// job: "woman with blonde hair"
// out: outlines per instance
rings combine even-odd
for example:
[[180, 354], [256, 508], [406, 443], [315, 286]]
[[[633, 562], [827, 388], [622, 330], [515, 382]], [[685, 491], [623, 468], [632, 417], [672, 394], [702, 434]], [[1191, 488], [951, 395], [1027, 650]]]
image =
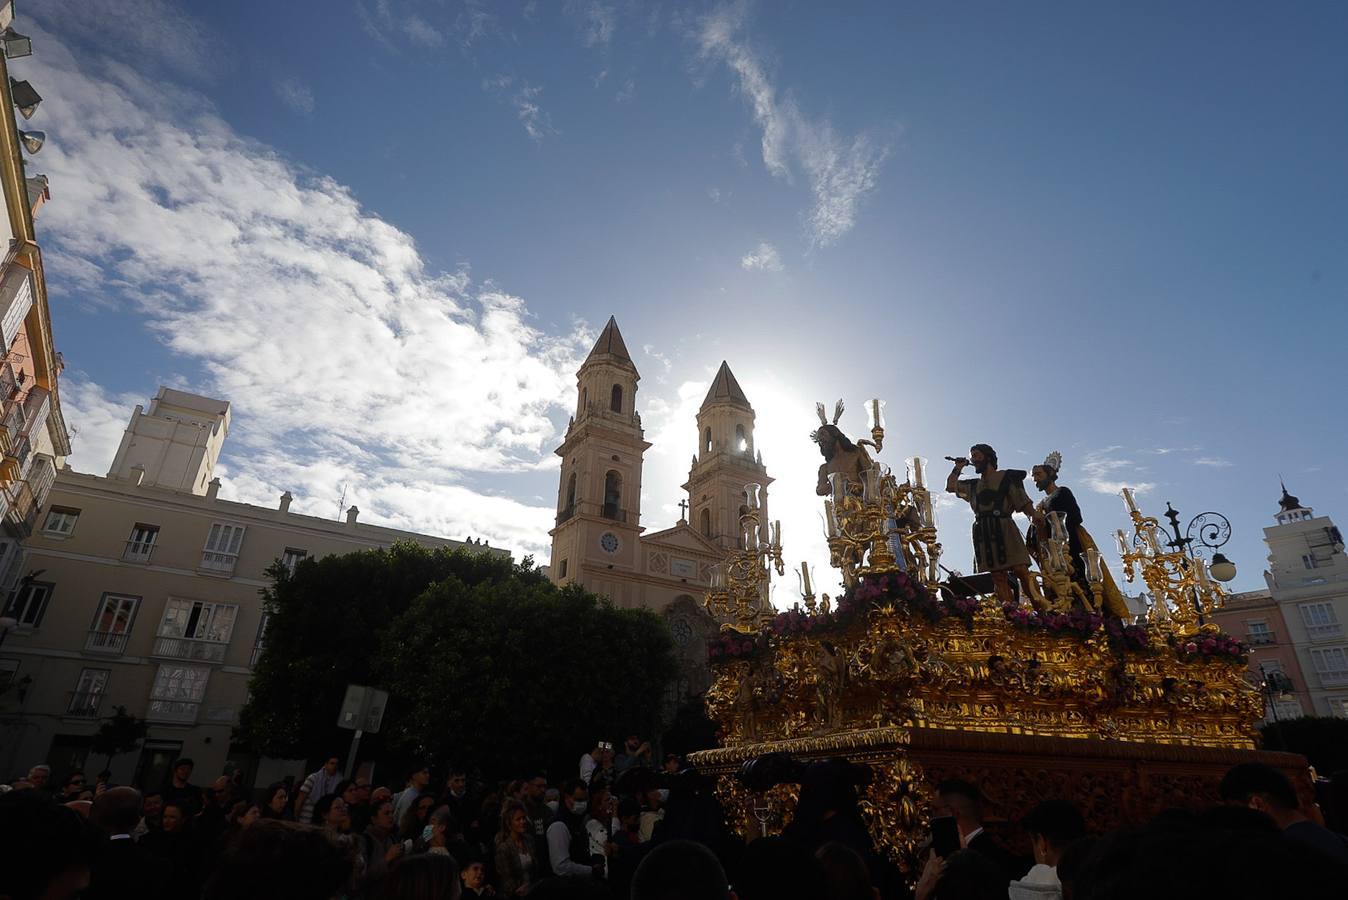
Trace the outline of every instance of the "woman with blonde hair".
[[530, 888], [535, 878], [537, 850], [534, 831], [524, 805], [517, 801], [508, 801], [504, 804], [501, 816], [501, 827], [496, 839], [496, 871], [499, 882], [499, 892], [503, 897], [523, 896]]

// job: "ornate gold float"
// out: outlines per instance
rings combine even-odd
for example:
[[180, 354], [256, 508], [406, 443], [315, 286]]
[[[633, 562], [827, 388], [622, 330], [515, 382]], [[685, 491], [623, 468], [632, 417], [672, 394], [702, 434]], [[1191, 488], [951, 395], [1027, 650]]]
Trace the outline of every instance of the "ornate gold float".
[[[933, 774], [983, 773], [990, 778], [1030, 778], [1009, 774], [1019, 759], [1090, 759], [1089, 768], [1137, 791], [1171, 785], [1168, 766], [1185, 777], [1217, 778], [1234, 757], [1254, 750], [1263, 697], [1246, 677], [1246, 648], [1204, 620], [1224, 597], [1200, 561], [1164, 551], [1155, 536], [1156, 520], [1143, 515], [1131, 491], [1124, 492], [1133, 535], [1117, 534], [1125, 578], [1146, 583], [1152, 604], [1136, 621], [1107, 616], [1101, 601], [1104, 565], [1093, 544], [1083, 556], [1085, 572], [1077, 574], [1068, 555], [1062, 522], [1053, 523], [1033, 586], [1012, 603], [999, 603], [985, 576], [939, 578], [941, 552], [923, 458], [909, 457], [903, 481], [862, 448], [879, 452], [884, 440], [880, 404], [872, 400], [872, 441], [858, 441], [851, 456], [827, 457], [820, 477], [832, 563], [840, 570], [845, 592], [834, 601], [815, 598], [808, 569], [801, 567], [802, 604], [774, 615], [766, 608], [768, 565], [782, 572], [780, 525], [760, 550], [755, 486], [748, 487], [747, 548], [728, 559], [729, 585], [720, 572], [706, 606], [728, 622], [709, 650], [715, 681], [705, 697], [708, 714], [720, 725], [720, 747], [691, 757], [699, 769], [718, 776], [718, 790], [734, 827], [749, 835], [774, 831], [790, 820], [796, 790], [789, 784], [755, 795], [735, 775], [745, 762], [776, 751], [804, 760], [840, 757], [870, 766], [875, 776], [861, 795], [861, 808], [874, 840], [907, 872], [931, 814]], [[1113, 801], [1118, 810], [1147, 806], [1135, 797]], [[1295, 758], [1273, 753], [1282, 766], [1295, 769]], [[1033, 790], [1009, 805], [1034, 801]]]

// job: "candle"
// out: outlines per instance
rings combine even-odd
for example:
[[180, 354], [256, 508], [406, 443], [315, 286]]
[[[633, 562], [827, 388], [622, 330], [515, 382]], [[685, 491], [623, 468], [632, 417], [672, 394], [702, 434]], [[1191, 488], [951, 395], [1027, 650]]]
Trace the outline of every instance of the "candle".
[[915, 491], [916, 506], [922, 527], [927, 528], [935, 527], [934, 512], [930, 493], [926, 489]]
[[803, 596], [812, 596], [813, 592], [807, 563], [802, 561], [800, 569], [803, 589], [802, 592]]
[[881, 471], [878, 466], [874, 465], [863, 473], [863, 495], [866, 502], [877, 503], [881, 501]]
[[780, 520], [775, 520], [773, 526], [773, 546], [779, 550], [781, 547], [781, 524]]
[[1195, 558], [1192, 562], [1197, 583], [1201, 586], [1206, 587], [1210, 584], [1208, 574], [1207, 566], [1204, 560], [1200, 558]]
[[926, 468], [927, 460], [920, 456], [915, 456], [908, 459], [910, 483], [912, 487], [920, 489], [927, 487], [926, 476]]
[[840, 530], [840, 527], [835, 506], [833, 501], [829, 499], [824, 500], [826, 516], [827, 532], [829, 538], [837, 537]]
[[870, 422], [870, 426], [872, 430], [878, 429], [883, 430], [885, 426], [883, 414], [883, 409], [885, 405], [884, 401], [877, 398], [871, 400], [869, 404]]
[[757, 527], [751, 524], [744, 529], [744, 538], [745, 550], [754, 551], [758, 550], [759, 544], [759, 536]]
[[1056, 511], [1049, 514], [1050, 533], [1053, 539], [1059, 541], [1067, 540], [1066, 527], [1066, 520], [1067, 514], [1064, 512]]
[[846, 478], [844, 474], [840, 472], [835, 472], [828, 475], [829, 482], [832, 492], [832, 498], [835, 506], [840, 506], [844, 501], [847, 495], [846, 484]]
[[760, 507], [760, 495], [761, 485], [757, 483], [750, 483], [745, 485], [746, 505], [750, 511], [757, 511]]
[[1118, 551], [1121, 557], [1129, 556], [1131, 550], [1130, 545], [1124, 531], [1120, 529], [1115, 531], [1115, 537]]
[[1103, 582], [1103, 576], [1101, 555], [1097, 549], [1093, 548], [1088, 548], [1085, 552], [1086, 579], [1092, 584], [1098, 584]]
[[1137, 514], [1140, 512], [1135, 500], [1134, 489], [1125, 486], [1120, 492], [1125, 504], [1127, 511], [1130, 515]]
[[1145, 539], [1148, 547], [1152, 555], [1160, 555], [1162, 552], [1160, 543], [1157, 534], [1157, 527], [1153, 524], [1148, 524], [1145, 529]]

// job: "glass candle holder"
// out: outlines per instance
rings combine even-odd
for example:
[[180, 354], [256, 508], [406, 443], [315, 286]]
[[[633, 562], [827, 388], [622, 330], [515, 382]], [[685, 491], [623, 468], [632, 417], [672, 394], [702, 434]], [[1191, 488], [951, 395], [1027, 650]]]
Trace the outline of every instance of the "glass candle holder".
[[831, 538], [837, 537], [841, 530], [836, 507], [832, 500], [827, 499], [824, 501], [825, 507], [825, 512], [827, 535]]
[[1130, 516], [1134, 514], [1141, 514], [1136, 502], [1134, 489], [1130, 487], [1123, 487], [1120, 492], [1125, 504], [1126, 509]]
[[909, 481], [912, 487], [916, 489], [924, 489], [928, 487], [927, 482], [927, 459], [920, 456], [909, 457], [907, 462], [909, 477]]
[[1156, 525], [1152, 524], [1148, 524], [1144, 530], [1146, 545], [1152, 556], [1158, 556], [1162, 554], [1161, 543], [1159, 539]]
[[863, 472], [863, 499], [869, 503], [879, 503], [882, 499], [882, 481], [883, 477], [881, 469], [874, 465]]
[[885, 401], [878, 399], [871, 399], [866, 405], [868, 416], [868, 427], [872, 430], [878, 429], [883, 430], [885, 426], [884, 413]]
[[808, 568], [808, 564], [802, 561], [799, 573], [799, 579], [802, 597], [808, 597], [813, 595], [813, 589]]
[[1092, 584], [1101, 584], [1104, 579], [1101, 553], [1095, 548], [1087, 548], [1084, 553], [1085, 573], [1088, 582]]
[[1048, 523], [1050, 527], [1050, 535], [1053, 540], [1058, 541], [1068, 541], [1066, 524], [1067, 514], [1061, 511], [1055, 511], [1048, 514]]
[[745, 526], [743, 533], [744, 548], [749, 551], [757, 551], [759, 548], [759, 533], [757, 525], [752, 523]]
[[1121, 558], [1131, 554], [1132, 548], [1127, 536], [1123, 530], [1119, 529], [1114, 534], [1117, 549]]
[[710, 574], [710, 586], [712, 590], [720, 590], [725, 588], [725, 570], [723, 564], [716, 564], [711, 567]]
[[761, 503], [760, 495], [762, 486], [758, 483], [747, 483], [744, 488], [746, 499], [746, 505], [751, 512], [760, 509]]
[[914, 492], [914, 499], [921, 526], [925, 528], [932, 528], [936, 527], [933, 502], [929, 492], [924, 489]]
[[1211, 583], [1206, 562], [1201, 558], [1194, 558], [1191, 562], [1194, 574], [1195, 581], [1201, 586], [1205, 588], [1210, 587]]
[[832, 493], [832, 499], [835, 506], [840, 506], [845, 500], [847, 493], [847, 483], [846, 476], [840, 472], [833, 472], [828, 477], [830, 486]]
[[775, 549], [780, 550], [782, 545], [781, 540], [781, 536], [782, 528], [780, 520], [774, 520], [772, 527], [772, 544]]

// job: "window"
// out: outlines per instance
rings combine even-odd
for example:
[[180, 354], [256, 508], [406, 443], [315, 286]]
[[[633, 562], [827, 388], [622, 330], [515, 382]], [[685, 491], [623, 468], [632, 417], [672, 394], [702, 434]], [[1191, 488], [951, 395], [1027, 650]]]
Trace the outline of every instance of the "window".
[[581, 392], [580, 412], [583, 414], [587, 411], [588, 405], [588, 387], [582, 387]]
[[228, 574], [232, 573], [236, 564], [245, 529], [244, 526], [221, 523], [214, 523], [211, 528], [203, 554], [201, 567], [206, 570]]
[[610, 408], [612, 412], [619, 413], [623, 413], [623, 390], [622, 386], [618, 384], [614, 384], [611, 389]]
[[577, 477], [573, 471], [568, 478], [563, 511], [573, 511], [576, 497]]
[[265, 646], [265, 639], [267, 630], [269, 623], [270, 614], [265, 609], [262, 614], [255, 640], [250, 660], [250, 667], [255, 667]]
[[612, 519], [619, 519], [621, 510], [621, 499], [622, 481], [621, 476], [617, 471], [611, 470], [606, 473], [605, 480], [604, 502], [602, 513], [604, 517]]
[[1327, 686], [1348, 684], [1348, 647], [1332, 647], [1330, 648], [1314, 648], [1310, 650], [1312, 661], [1316, 672], [1322, 684]]
[[49, 511], [43, 530], [50, 534], [64, 536], [72, 534], [81, 511], [75, 508], [52, 506]]
[[704, 454], [710, 454], [712, 450], [712, 431], [710, 427], [707, 427], [704, 432], [703, 442]]
[[1268, 626], [1267, 621], [1252, 621], [1247, 623], [1247, 640], [1252, 645], [1265, 645], [1274, 643], [1274, 636]]
[[164, 615], [158, 632], [160, 636], [225, 643], [229, 641], [237, 612], [238, 606], [171, 598], [166, 605]]
[[301, 561], [307, 558], [308, 554], [306, 550], [294, 548], [286, 548], [281, 559], [282, 565], [293, 575], [296, 568]]
[[567, 577], [568, 571], [568, 560], [564, 559], [559, 563], [559, 578], [563, 578]]
[[736, 424], [736, 448], [739, 453], [748, 453], [750, 448], [745, 429], [742, 424]]
[[113, 594], [104, 594], [102, 598], [92, 626], [85, 649], [117, 653], [123, 652], [127, 637], [133, 625], [136, 611], [141, 598], [137, 597]]
[[105, 694], [110, 674], [110, 670], [85, 668], [81, 672], [74, 691], [72, 692], [67, 714], [73, 716], [96, 718], [99, 713], [99, 708]]
[[19, 628], [36, 628], [40, 626], [54, 586], [49, 583], [31, 582], [18, 588], [7, 613], [16, 620]]
[[159, 668], [152, 687], [147, 717], [153, 720], [177, 722], [195, 722], [200, 704], [204, 698], [210, 672], [210, 668], [177, 664], [162, 664]]
[[1303, 554], [1302, 558], [1303, 566], [1307, 569], [1313, 569], [1317, 568], [1317, 561], [1314, 554]]
[[1338, 620], [1333, 604], [1329, 602], [1319, 602], [1300, 604], [1299, 609], [1310, 640], [1316, 640], [1339, 635], [1342, 631], [1342, 627]]
[[713, 536], [712, 531], [711, 514], [709, 508], [704, 508], [700, 514], [700, 526], [702, 534], [706, 537], [710, 538]]
[[134, 526], [128, 539], [123, 559], [132, 562], [148, 563], [156, 543], [160, 526], [137, 523]]

